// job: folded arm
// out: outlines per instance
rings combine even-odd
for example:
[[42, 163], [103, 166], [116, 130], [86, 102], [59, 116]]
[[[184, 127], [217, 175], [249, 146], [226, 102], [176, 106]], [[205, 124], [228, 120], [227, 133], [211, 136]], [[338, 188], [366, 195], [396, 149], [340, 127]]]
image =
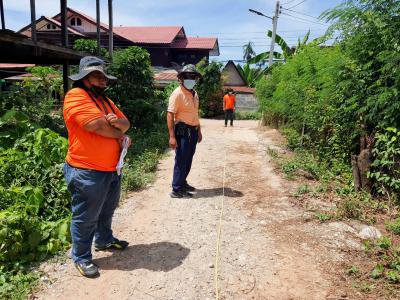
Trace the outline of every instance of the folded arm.
[[122, 138], [124, 135], [124, 133], [127, 129], [124, 131], [111, 125], [110, 124], [106, 119], [107, 118], [98, 118], [89, 122], [83, 126], [84, 129], [90, 132], [95, 133], [102, 136], [110, 138]]

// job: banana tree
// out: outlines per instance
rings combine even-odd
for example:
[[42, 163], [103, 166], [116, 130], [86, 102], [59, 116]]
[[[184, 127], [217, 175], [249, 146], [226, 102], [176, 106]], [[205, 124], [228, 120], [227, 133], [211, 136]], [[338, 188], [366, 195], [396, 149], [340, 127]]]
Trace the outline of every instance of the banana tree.
[[[296, 47], [290, 47], [282, 37], [278, 34], [276, 34], [275, 41], [281, 48], [282, 49], [282, 53], [276, 52], [274, 52], [274, 58], [279, 59], [287, 59], [297, 54], [307, 43], [310, 35], [310, 31], [308, 31], [304, 38], [302, 40], [298, 39], [298, 42]], [[271, 52], [264, 52], [257, 55], [248, 61], [249, 64], [259, 64], [259, 63], [267, 61], [269, 57], [270, 53]], [[270, 29], [267, 34], [270, 37], [272, 37], [272, 32]]]
[[267, 72], [268, 68], [252, 68], [249, 63], [246, 63], [243, 67], [239, 64], [238, 63], [237, 68], [242, 77], [246, 82], [247, 86], [251, 87], [255, 87], [257, 82], [265, 75], [267, 74]]

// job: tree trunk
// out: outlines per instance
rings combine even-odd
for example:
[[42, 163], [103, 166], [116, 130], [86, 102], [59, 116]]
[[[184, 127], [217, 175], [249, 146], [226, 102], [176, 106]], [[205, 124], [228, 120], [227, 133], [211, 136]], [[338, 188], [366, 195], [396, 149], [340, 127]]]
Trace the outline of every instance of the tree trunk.
[[359, 171], [361, 181], [361, 185], [363, 189], [369, 192], [371, 191], [371, 183], [369, 178], [368, 177], [368, 172], [370, 171], [371, 159], [371, 152], [369, 148], [362, 150], [359, 156], [358, 155], [357, 163]]
[[361, 189], [365, 190], [369, 192], [371, 191], [371, 182], [367, 175], [370, 170], [371, 160], [371, 151], [372, 143], [369, 141], [371, 140], [366, 134], [360, 138], [360, 155], [352, 155], [351, 158], [352, 171], [353, 175], [354, 185], [356, 191], [360, 191]]
[[360, 191], [361, 187], [361, 182], [359, 170], [357, 161], [357, 157], [356, 155], [352, 155], [351, 158], [352, 171], [353, 175], [354, 187], [356, 192]]

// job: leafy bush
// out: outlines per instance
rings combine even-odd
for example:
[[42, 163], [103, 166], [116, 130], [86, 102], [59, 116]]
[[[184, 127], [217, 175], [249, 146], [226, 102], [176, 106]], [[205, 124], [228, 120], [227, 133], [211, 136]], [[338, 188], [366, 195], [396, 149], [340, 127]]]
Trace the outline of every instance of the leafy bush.
[[[24, 113], [29, 118], [29, 123], [41, 127], [49, 128], [66, 137], [66, 129], [62, 117], [61, 110], [59, 106], [61, 97], [63, 96], [62, 81], [61, 75], [59, 71], [50, 67], [41, 67], [39, 66], [26, 69], [33, 74], [34, 78], [28, 77], [21, 82], [16, 83], [12, 85], [10, 91], [0, 93], [0, 117], [10, 111], [16, 111]], [[20, 113], [13, 113], [17, 121], [22, 118]], [[6, 122], [6, 120], [1, 121]]]
[[375, 144], [373, 150], [374, 160], [372, 164], [373, 171], [370, 173], [370, 177], [375, 179], [377, 183], [377, 188], [380, 193], [384, 194], [389, 193], [398, 198], [400, 197], [400, 131], [395, 128], [388, 128], [382, 133], [377, 133]]
[[400, 119], [398, 115], [400, 104], [398, 100], [398, 93], [400, 86], [400, 70], [397, 65], [400, 60], [400, 53], [396, 47], [400, 36], [400, 18], [398, 18], [400, 7], [400, 1], [366, 0], [349, 0], [324, 14], [327, 20], [334, 23], [329, 31], [337, 31], [339, 35], [337, 40], [347, 57], [351, 60], [350, 67], [345, 69], [347, 80], [344, 80], [342, 86], [343, 104], [354, 112], [354, 117], [364, 123], [369, 134], [377, 127], [393, 127], [400, 128]]
[[156, 96], [154, 90], [153, 73], [151, 67], [150, 56], [148, 52], [140, 47], [133, 46], [125, 49], [115, 51], [113, 58], [113, 62], [109, 68], [109, 73], [118, 78], [116, 84], [109, 89], [108, 92], [113, 100], [118, 104], [131, 122], [134, 127], [141, 128], [151, 128], [153, 124], [161, 121], [161, 117], [163, 110], [164, 99]]
[[[69, 212], [69, 195], [66, 188], [61, 169], [66, 156], [67, 146], [67, 140], [48, 129], [39, 129], [34, 132], [27, 135], [16, 142], [13, 148], [7, 149], [0, 151], [0, 185], [3, 189], [2, 198], [0, 202], [0, 208], [3, 209], [7, 206], [19, 203], [22, 200], [15, 196], [5, 197], [11, 193], [20, 193], [21, 195], [25, 192], [24, 187], [31, 187], [40, 188], [42, 193], [47, 195], [40, 200], [39, 215], [51, 220], [56, 220], [68, 216]], [[9, 203], [12, 199], [13, 203]]]
[[[347, 60], [338, 47], [321, 48], [312, 44], [307, 46], [298, 54], [289, 60], [286, 64], [277, 66], [273, 68], [271, 76], [265, 79], [261, 79], [257, 85], [257, 95], [264, 120], [271, 125], [278, 126], [284, 125], [291, 138], [298, 137], [304, 129], [303, 146], [314, 150], [322, 157], [336, 158], [346, 162], [358, 141], [355, 128], [354, 120], [341, 111], [341, 101], [336, 87], [341, 70]], [[299, 145], [299, 141], [291, 140], [292, 146]], [[344, 120], [347, 126], [342, 126]]]
[[282, 129], [282, 132], [283, 134], [286, 138], [287, 145], [289, 149], [294, 150], [300, 148], [301, 137], [299, 133], [295, 129], [288, 127], [286, 127]]
[[223, 94], [223, 80], [221, 70], [222, 65], [220, 63], [216, 62], [207, 63], [204, 59], [198, 63], [197, 67], [202, 76], [197, 85], [196, 84], [196, 89], [199, 95], [200, 103], [200, 109], [204, 117], [212, 117], [223, 114], [223, 108], [222, 104]]
[[[96, 40], [84, 39], [76, 39], [74, 43], [73, 49], [77, 51], [81, 51], [94, 56], [97, 56], [98, 52], [97, 46], [97, 42]], [[104, 48], [100, 48], [100, 56], [105, 57], [103, 58], [109, 59], [109, 55], [108, 51]]]
[[9, 295], [9, 290], [19, 287], [18, 293], [26, 289], [28, 283], [35, 278], [28, 274], [30, 262], [39, 261], [51, 254], [56, 253], [69, 245], [69, 217], [70, 197], [65, 185], [61, 168], [65, 158], [67, 147], [67, 140], [48, 129], [38, 129], [14, 141], [14, 145], [8, 144], [9, 148], [0, 148], [0, 269], [1, 273], [0, 280], [4, 285], [0, 290], [0, 299]]

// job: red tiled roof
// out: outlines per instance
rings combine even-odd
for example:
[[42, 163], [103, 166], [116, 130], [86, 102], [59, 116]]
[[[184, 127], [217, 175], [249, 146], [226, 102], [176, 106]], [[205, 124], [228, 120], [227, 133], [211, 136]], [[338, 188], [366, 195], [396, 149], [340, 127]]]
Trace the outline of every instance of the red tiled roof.
[[[33, 80], [39, 80], [39, 78], [38, 77], [34, 77], [31, 73], [24, 73], [26, 74], [22, 74], [5, 78], [4, 78], [5, 80], [16, 81], [21, 81], [25, 78], [31, 78]], [[60, 77], [60, 75], [54, 74], [48, 74], [47, 77], [50, 78], [56, 78]]]
[[4, 63], [0, 63], [0, 69], [9, 69], [22, 68], [33, 67], [36, 65], [34, 64], [12, 64]]
[[255, 88], [251, 88], [246, 86], [224, 86], [225, 89], [231, 89], [235, 92], [242, 93], [246, 93], [253, 94], [257, 91], [256, 90]]
[[205, 49], [209, 50], [214, 49], [215, 46], [217, 42], [217, 39], [215, 38], [191, 37], [187, 37], [187, 39], [178, 39], [172, 43], [171, 47], [174, 48], [196, 49]]
[[182, 29], [182, 26], [156, 26], [146, 27], [130, 26], [128, 27], [117, 27], [113, 28], [114, 32], [118, 35], [131, 41], [135, 43], [144, 44], [168, 44], [172, 43], [175, 38]]
[[159, 72], [161, 73], [157, 73], [154, 75], [154, 79], [157, 81], [178, 81], [177, 74], [177, 72]]

